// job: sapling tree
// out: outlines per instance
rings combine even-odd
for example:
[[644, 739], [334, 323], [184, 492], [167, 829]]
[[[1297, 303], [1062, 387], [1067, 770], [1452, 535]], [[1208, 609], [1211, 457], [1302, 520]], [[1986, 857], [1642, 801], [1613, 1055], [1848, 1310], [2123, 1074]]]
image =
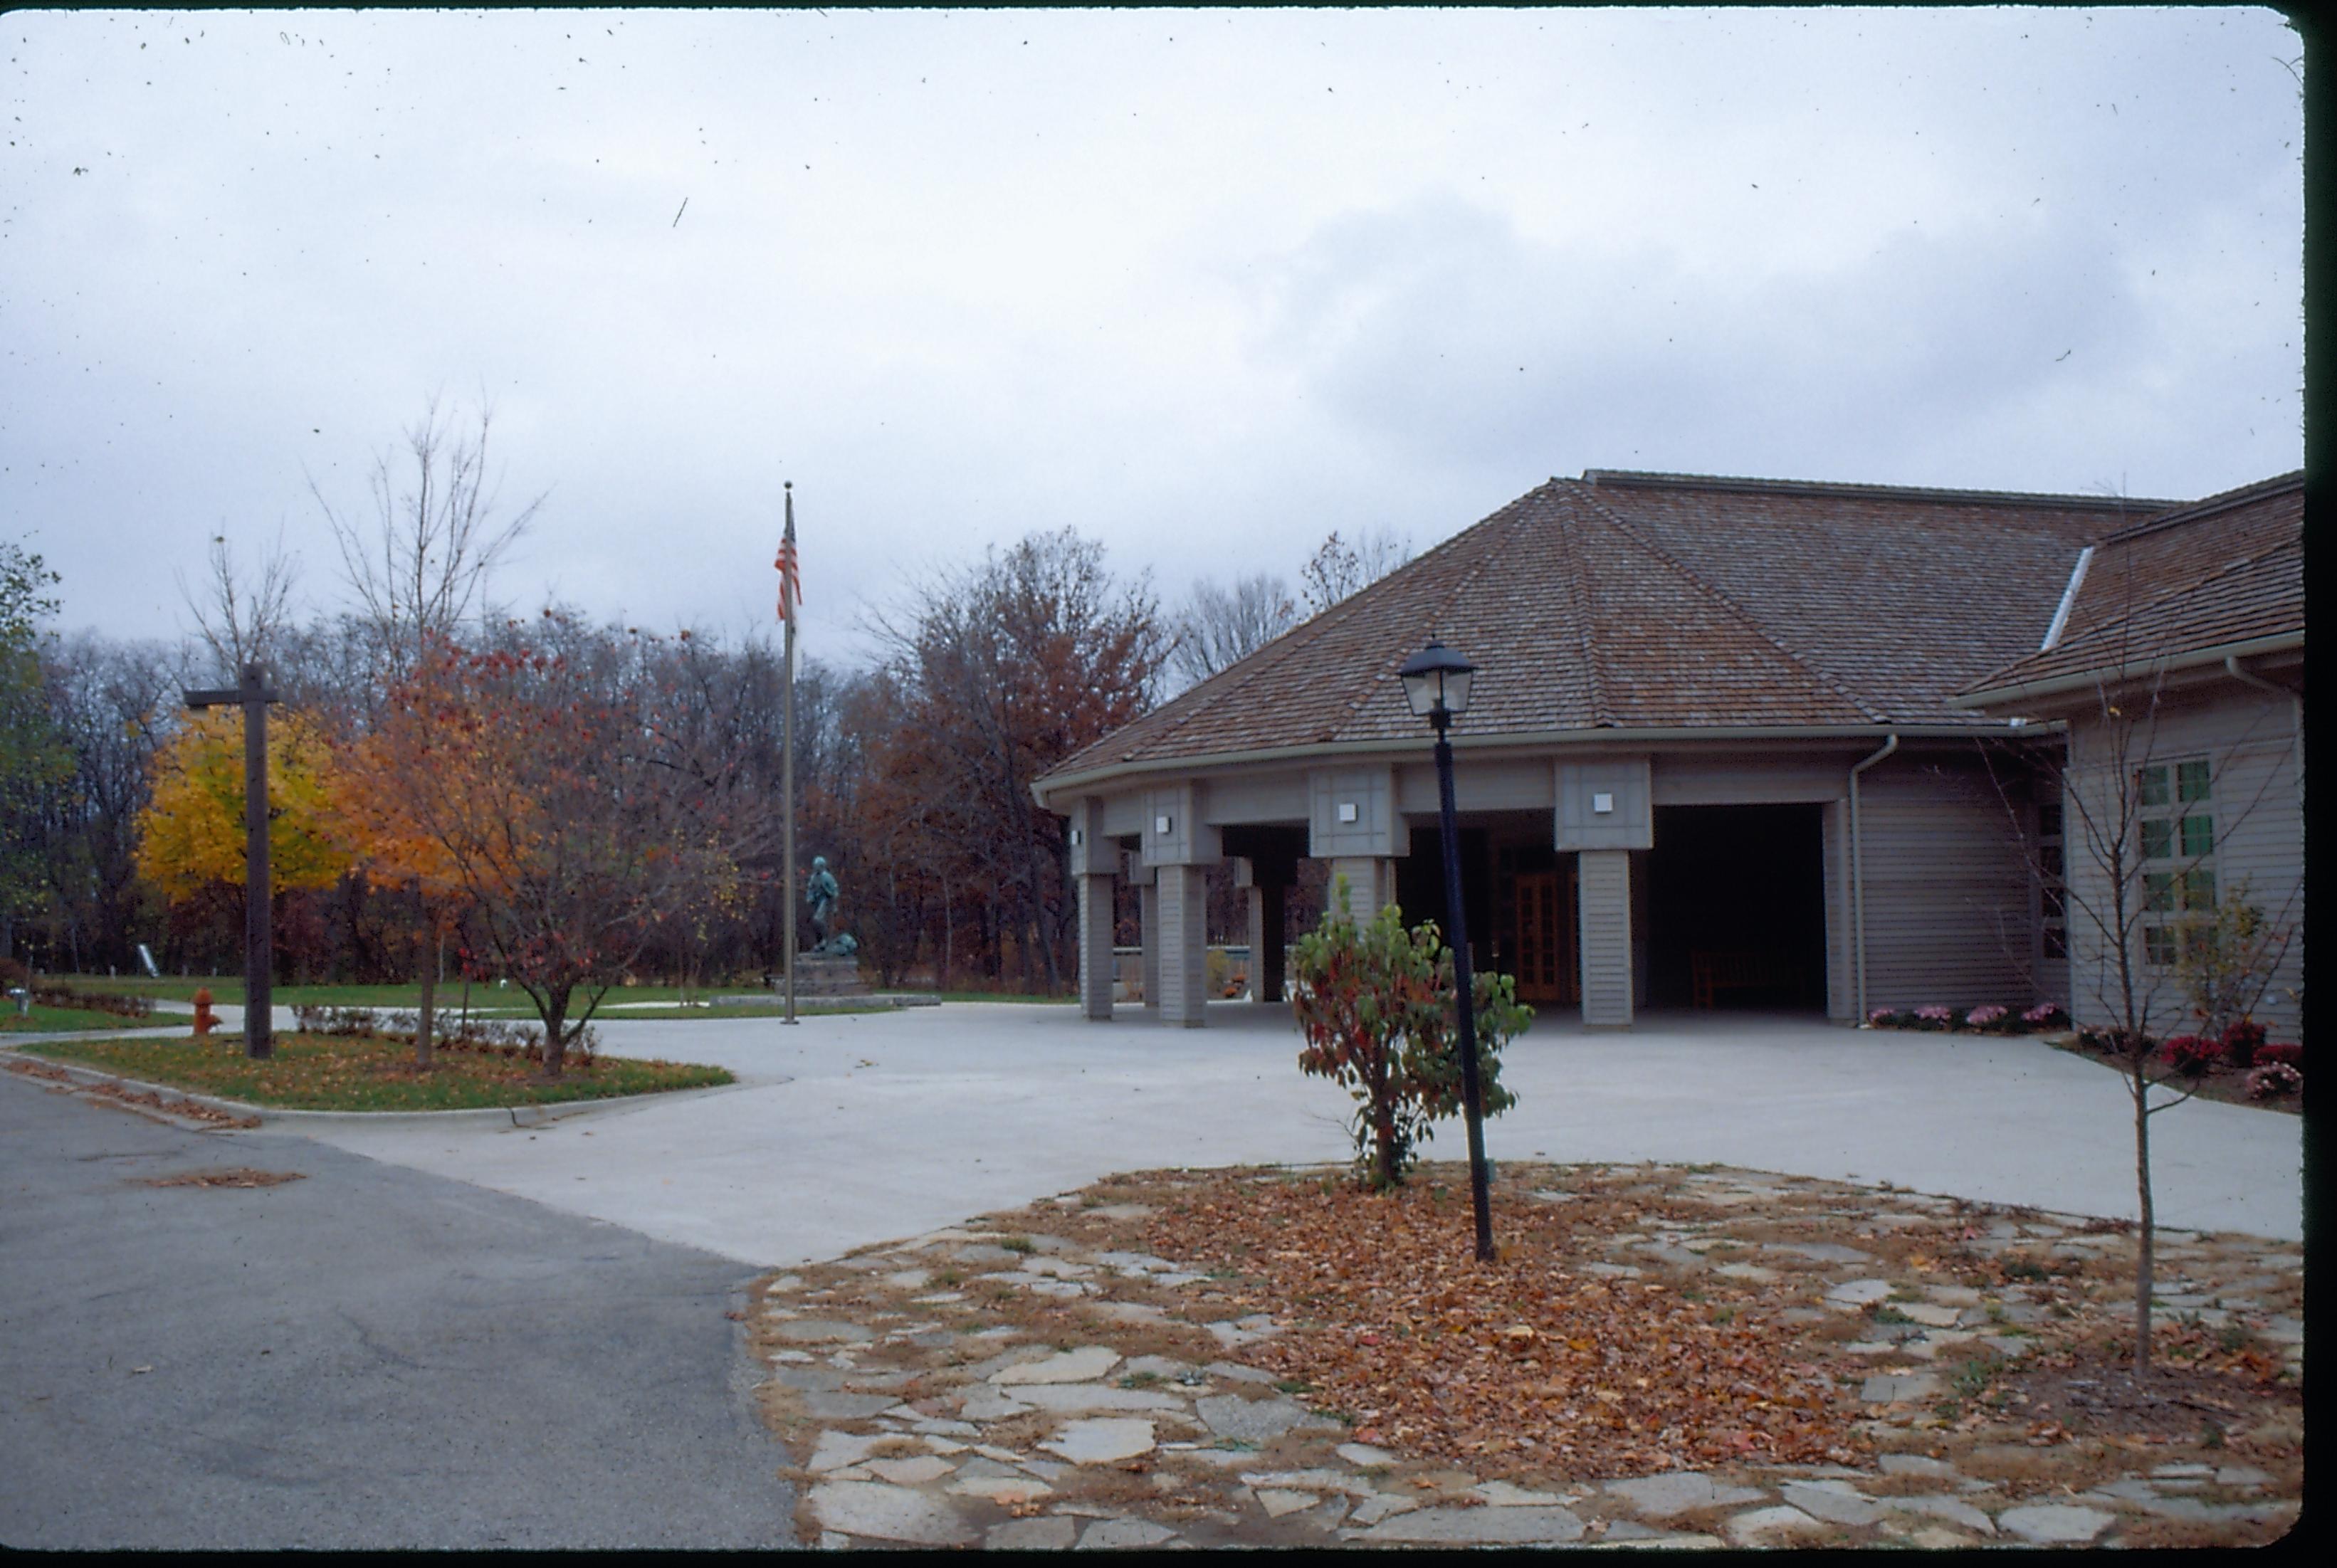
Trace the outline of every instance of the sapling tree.
[[[1346, 915], [1344, 880], [1317, 928], [1296, 941], [1290, 956], [1294, 1007], [1305, 1040], [1298, 1061], [1305, 1074], [1331, 1078], [1347, 1089], [1358, 1105], [1352, 1124], [1359, 1175], [1373, 1191], [1399, 1185], [1415, 1161], [1419, 1145], [1433, 1135], [1432, 1122], [1459, 1114], [1462, 1107], [1462, 1073], [1454, 1014], [1455, 987], [1452, 958], [1433, 920], [1406, 930], [1399, 908], [1387, 906], [1362, 926]], [[1474, 979], [1481, 1091], [1485, 1115], [1500, 1115], [1516, 1101], [1499, 1080], [1499, 1050], [1530, 1021], [1531, 1010], [1516, 1001], [1512, 977], [1481, 972]]]
[[[2255, 1006], [2275, 979], [2301, 889], [2267, 915], [2241, 893], [2235, 911], [2215, 892], [2216, 847], [2242, 830], [2283, 780], [2268, 718], [2221, 735], [2207, 756], [2179, 721], [2186, 697], [2168, 678], [2168, 649], [2131, 630], [2143, 606], [2140, 586], [2119, 576], [2098, 596], [2110, 603], [2094, 618], [2100, 674], [2088, 687], [2066, 692], [2053, 702], [2067, 731], [2057, 747], [2029, 745], [1990, 755], [1990, 768], [2049, 903], [2064, 916], [2074, 995], [2070, 1010], [2087, 1044], [2105, 1051], [2121, 1071], [2131, 1103], [2137, 1207], [2137, 1258], [2135, 1282], [2135, 1368], [2148, 1371], [2156, 1227], [2150, 1139], [2153, 1119], [2194, 1096], [2202, 1061], [2168, 1052], [2165, 1038], [2184, 1023], [2210, 1029], [2232, 1019], [2234, 1002]], [[2059, 812], [2062, 845], [2049, 855], [2029, 823], [2039, 807]]]

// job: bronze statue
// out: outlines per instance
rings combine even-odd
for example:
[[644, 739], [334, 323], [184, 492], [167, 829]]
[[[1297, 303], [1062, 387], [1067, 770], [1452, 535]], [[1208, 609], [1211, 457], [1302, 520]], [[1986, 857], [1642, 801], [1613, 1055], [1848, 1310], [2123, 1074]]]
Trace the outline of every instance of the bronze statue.
[[817, 940], [812, 953], [847, 956], [856, 952], [856, 940], [849, 934], [833, 930], [833, 912], [840, 896], [839, 885], [824, 856], [815, 856], [805, 887], [805, 896]]

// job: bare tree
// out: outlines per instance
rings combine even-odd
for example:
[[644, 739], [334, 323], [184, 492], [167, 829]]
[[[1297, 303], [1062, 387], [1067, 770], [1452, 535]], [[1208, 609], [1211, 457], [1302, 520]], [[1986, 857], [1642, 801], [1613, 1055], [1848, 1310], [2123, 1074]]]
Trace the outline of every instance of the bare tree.
[[240, 565], [225, 535], [213, 535], [207, 556], [210, 577], [200, 592], [191, 588], [182, 571], [176, 576], [181, 594], [194, 619], [200, 638], [210, 649], [220, 674], [231, 684], [247, 663], [266, 661], [290, 623], [292, 597], [298, 577], [298, 560], [284, 551], [280, 529], [277, 541], [252, 568]]
[[1278, 576], [1262, 572], [1236, 580], [1229, 588], [1221, 588], [1211, 579], [1201, 579], [1194, 587], [1191, 601], [1174, 621], [1175, 640], [1169, 657], [1170, 669], [1181, 684], [1198, 684], [1250, 654], [1298, 622], [1298, 611], [1286, 583]]
[[346, 580], [396, 673], [416, 668], [433, 641], [451, 638], [481, 605], [485, 579], [549, 498], [542, 492], [505, 520], [497, 518], [499, 487], [488, 467], [493, 411], [483, 400], [473, 424], [456, 408], [443, 412], [434, 395], [421, 422], [405, 430], [401, 443], [376, 455], [368, 481], [372, 513], [362, 518], [336, 509], [311, 475], [308, 489], [328, 520], [342, 559]]
[[[2191, 1019], [2203, 1030], [2226, 1021], [2234, 1003], [2252, 1005], [2265, 993], [2301, 914], [2302, 883], [2269, 916], [2248, 902], [2244, 887], [2237, 911], [2216, 896], [2216, 854], [2271, 799], [2282, 770], [2266, 756], [2283, 748], [2254, 719], [2237, 734], [2219, 732], [2212, 744], [2185, 724], [2187, 696], [2167, 667], [2182, 647], [2146, 629], [2168, 591], [2123, 555], [2094, 567], [2086, 601], [2092, 681], [2049, 702], [2066, 726], [2058, 752], [2029, 749], [2009, 770], [1990, 766], [2046, 900], [2046, 912], [2065, 922], [2074, 1020], [2083, 1010], [2107, 1027], [2085, 1030], [2120, 1066], [2132, 1104], [2139, 1239], [2135, 1291], [2137, 1373], [2149, 1371], [2156, 1220], [2150, 1135], [2153, 1118], [2192, 1097], [2195, 1086], [2164, 1047], [2174, 1025]], [[2202, 990], [2198, 970], [2212, 962], [2223, 966], [2210, 989]]]
[[1301, 592], [1308, 615], [1319, 614], [1403, 565], [1413, 556], [1408, 538], [1369, 529], [1359, 531], [1351, 542], [1335, 530], [1299, 570]]

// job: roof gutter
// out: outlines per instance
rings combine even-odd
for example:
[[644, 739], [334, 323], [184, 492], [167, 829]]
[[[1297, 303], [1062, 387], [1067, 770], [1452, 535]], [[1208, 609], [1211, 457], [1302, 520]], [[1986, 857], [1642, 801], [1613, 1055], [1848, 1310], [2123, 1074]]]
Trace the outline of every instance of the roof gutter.
[[2243, 668], [2236, 655], [2227, 655], [2223, 661], [2225, 671], [2232, 678], [2271, 694], [2287, 697], [2292, 706], [2292, 765], [2300, 811], [2303, 807], [2304, 773], [2302, 740], [2303, 723], [2303, 696], [2298, 690], [2264, 678]]
[[[1897, 735], [1911, 739], [1972, 740], [2001, 733], [2035, 733], [2039, 726], [1990, 717], [1980, 723], [1914, 725], [1686, 726], [1612, 727], [1502, 733], [1452, 737], [1455, 749], [1480, 755], [1546, 750], [1554, 747], [1607, 748], [1698, 741], [1718, 743], [1757, 741], [1870, 741], [1880, 735]], [[1031, 787], [1039, 804], [1051, 811], [1051, 797], [1089, 792], [1098, 785], [1125, 779], [1247, 765], [1271, 765], [1375, 755], [1424, 755], [1429, 746], [1424, 737], [1318, 743], [1112, 763], [1037, 779]]]
[[1868, 1008], [1867, 969], [1863, 867], [1863, 838], [1860, 808], [1860, 777], [1864, 772], [1892, 755], [1900, 746], [1901, 735], [1892, 733], [1883, 746], [1850, 768], [1848, 781], [1850, 820], [1850, 855], [1852, 881], [1853, 968], [1855, 997], [1855, 1017], [1859, 1027], [1867, 1027]]
[[1970, 690], [1948, 698], [1948, 706], [1961, 709], [1978, 709], [2029, 698], [2054, 696], [2182, 671], [2225, 664], [2227, 660], [2302, 649], [2306, 638], [2299, 629], [2154, 659], [2134, 659], [2112, 666], [1997, 687]]

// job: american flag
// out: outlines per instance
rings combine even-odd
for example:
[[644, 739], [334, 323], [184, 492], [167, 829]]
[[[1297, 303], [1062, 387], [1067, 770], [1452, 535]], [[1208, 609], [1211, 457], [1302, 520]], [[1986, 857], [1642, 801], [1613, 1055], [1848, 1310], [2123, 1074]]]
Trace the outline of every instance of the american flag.
[[778, 615], [783, 623], [793, 626], [797, 607], [802, 602], [790, 485], [787, 492], [785, 530], [775, 563], [780, 576]]

